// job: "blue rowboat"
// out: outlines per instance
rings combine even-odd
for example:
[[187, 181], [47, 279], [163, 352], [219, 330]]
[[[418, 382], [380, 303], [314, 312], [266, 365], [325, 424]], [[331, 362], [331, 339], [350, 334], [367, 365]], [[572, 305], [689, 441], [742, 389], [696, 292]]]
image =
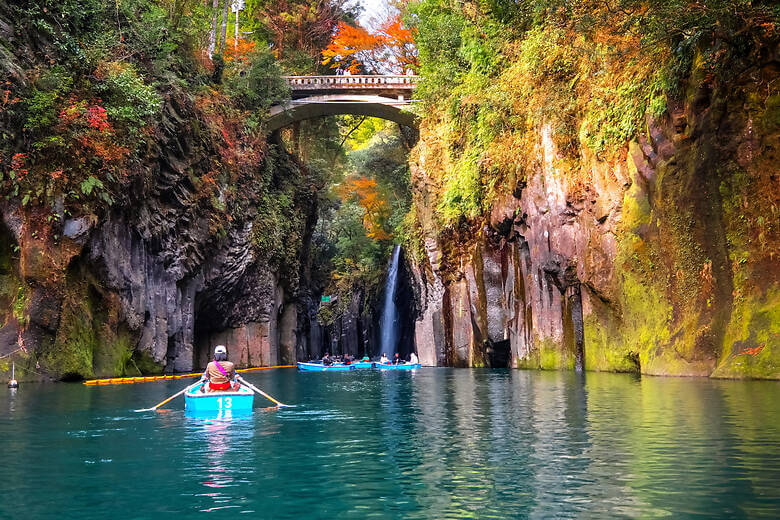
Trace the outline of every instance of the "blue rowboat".
[[241, 413], [251, 412], [253, 404], [254, 392], [242, 385], [238, 391], [225, 391], [201, 393], [200, 389], [204, 382], [198, 382], [190, 387], [185, 394], [185, 410], [188, 412], [199, 413], [203, 412], [214, 413], [224, 412]]
[[355, 370], [356, 366], [352, 364], [350, 365], [338, 364], [328, 365], [324, 365], [320, 363], [297, 362], [298, 370], [303, 371], [342, 371]]
[[421, 364], [417, 363], [413, 364], [412, 363], [394, 364], [384, 364], [376, 363], [375, 368], [379, 370], [408, 370], [417, 369], [421, 368]]
[[366, 362], [358, 361], [352, 363], [352, 366], [356, 367], [358, 369], [368, 369], [373, 368], [374, 364], [373, 362]]

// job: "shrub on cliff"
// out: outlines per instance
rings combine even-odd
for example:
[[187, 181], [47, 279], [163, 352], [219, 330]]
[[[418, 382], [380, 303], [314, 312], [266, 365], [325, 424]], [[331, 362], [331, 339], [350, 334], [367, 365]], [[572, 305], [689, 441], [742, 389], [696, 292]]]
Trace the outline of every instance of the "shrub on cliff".
[[[98, 0], [56, 2], [39, 0], [0, 10], [0, 15], [26, 39], [7, 42], [17, 52], [12, 70], [21, 72], [5, 91], [12, 102], [2, 107], [1, 129], [7, 137], [0, 143], [4, 160], [0, 163], [1, 189], [8, 197], [19, 197], [23, 203], [50, 207], [55, 218], [61, 218], [63, 210], [73, 213], [98, 212], [127, 195], [127, 188], [135, 179], [144, 175], [144, 162], [160, 133], [171, 126], [163, 117], [165, 104], [173, 97], [186, 104], [205, 95], [216, 98], [225, 108], [216, 119], [203, 113], [204, 122], [218, 126], [211, 135], [225, 146], [215, 170], [243, 169], [248, 161], [259, 161], [263, 143], [257, 139], [266, 108], [288, 95], [280, 70], [268, 52], [229, 53], [225, 66], [226, 84], [210, 90], [206, 88], [213, 65], [204, 54], [209, 25], [204, 4], [190, 0], [169, 5], [152, 0], [128, 0], [112, 5]], [[235, 175], [225, 175], [224, 182], [236, 181]], [[241, 49], [254, 49], [252, 41]]]
[[533, 153], [521, 153], [531, 149], [541, 128], [550, 128], [550, 137], [576, 169], [581, 143], [605, 160], [623, 151], [627, 142], [639, 135], [647, 115], [658, 117], [666, 111], [668, 100], [674, 103], [684, 96], [693, 69], [706, 83], [723, 83], [750, 69], [751, 58], [777, 40], [780, 12], [772, 1], [724, 0], [703, 3], [686, 0], [620, 0], [609, 5], [591, 0], [520, 2], [496, 0], [455, 4], [441, 0], [418, 0], [408, 4], [407, 24], [415, 28], [421, 63], [418, 93], [427, 115], [420, 151], [429, 173], [433, 172], [441, 187], [437, 194], [437, 216], [445, 226], [486, 213], [499, 186], [521, 182], [524, 171], [533, 166]]

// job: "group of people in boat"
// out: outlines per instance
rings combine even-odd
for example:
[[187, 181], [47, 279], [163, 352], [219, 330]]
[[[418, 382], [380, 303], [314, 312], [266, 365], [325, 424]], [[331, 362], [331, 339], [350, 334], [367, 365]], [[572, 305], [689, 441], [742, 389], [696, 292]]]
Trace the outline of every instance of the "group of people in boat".
[[[356, 358], [350, 354], [345, 354], [342, 356], [331, 356], [327, 351], [321, 359], [321, 363], [326, 366], [330, 366], [336, 363], [341, 363], [345, 365], [349, 365], [356, 362]], [[381, 364], [403, 364], [407, 363], [414, 364], [418, 364], [419, 360], [415, 352], [412, 352], [407, 360], [400, 357], [399, 353], [395, 353], [394, 357], [391, 361], [383, 352], [379, 362]], [[359, 362], [370, 362], [370, 358], [368, 356], [364, 356]]]
[[[350, 354], [345, 354], [342, 356], [331, 356], [327, 351], [321, 359], [321, 364], [328, 366], [332, 365], [336, 363], [341, 363], [346, 365], [350, 365], [358, 361], [355, 357]], [[361, 362], [370, 362], [370, 359], [366, 356], [359, 360]]]
[[407, 363], [414, 364], [418, 364], [419, 360], [415, 352], [411, 352], [410, 356], [408, 360], [406, 360], [400, 357], [399, 353], [395, 353], [392, 361], [388, 358], [383, 352], [379, 362], [381, 364], [403, 364]]

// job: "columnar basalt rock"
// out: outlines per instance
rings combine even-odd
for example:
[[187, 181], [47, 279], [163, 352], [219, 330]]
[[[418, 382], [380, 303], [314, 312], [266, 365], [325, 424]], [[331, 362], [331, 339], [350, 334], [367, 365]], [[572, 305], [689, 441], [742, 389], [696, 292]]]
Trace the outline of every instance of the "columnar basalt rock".
[[[107, 214], [88, 214], [53, 222], [27, 208], [9, 203], [2, 205], [4, 274], [2, 292], [8, 292], [4, 324], [0, 329], [0, 355], [14, 354], [22, 379], [95, 377], [154, 372], [184, 372], [203, 367], [216, 343], [227, 344], [232, 356], [241, 366], [271, 365], [294, 360], [296, 339], [294, 279], [287, 275], [283, 280], [253, 240], [258, 209], [260, 181], [249, 181], [242, 194], [248, 202], [240, 217], [228, 215], [204, 202], [192, 178], [205, 174], [213, 142], [188, 130], [195, 116], [193, 107], [172, 98], [164, 110], [166, 120], [140, 180]], [[280, 168], [293, 169], [297, 166], [283, 156], [277, 160]], [[256, 176], [265, 175], [262, 164], [255, 164]]]
[[533, 171], [494, 200], [490, 214], [472, 225], [467, 238], [453, 246], [452, 235], [439, 235], [432, 213], [432, 193], [439, 189], [419, 163], [412, 168], [418, 219], [426, 233], [426, 261], [413, 266], [421, 307], [416, 326], [416, 343], [424, 363], [455, 366], [491, 364], [507, 344], [511, 354], [511, 367], [635, 371], [650, 374], [780, 378], [780, 330], [769, 324], [778, 315], [780, 276], [776, 254], [780, 239], [776, 216], [780, 193], [777, 165], [780, 133], [776, 120], [777, 108], [756, 106], [750, 94], [739, 91], [676, 109], [665, 120], [647, 122], [648, 131], [628, 146], [623, 157], [603, 162], [583, 146], [575, 170], [556, 148], [550, 127], [540, 127]]

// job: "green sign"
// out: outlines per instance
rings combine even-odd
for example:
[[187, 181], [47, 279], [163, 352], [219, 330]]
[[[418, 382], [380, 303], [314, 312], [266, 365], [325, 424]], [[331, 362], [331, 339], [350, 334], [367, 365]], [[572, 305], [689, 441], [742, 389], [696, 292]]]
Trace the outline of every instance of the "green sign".
[[329, 303], [331, 299], [331, 297], [329, 296], [322, 296], [321, 298], [321, 302], [325, 303]]

